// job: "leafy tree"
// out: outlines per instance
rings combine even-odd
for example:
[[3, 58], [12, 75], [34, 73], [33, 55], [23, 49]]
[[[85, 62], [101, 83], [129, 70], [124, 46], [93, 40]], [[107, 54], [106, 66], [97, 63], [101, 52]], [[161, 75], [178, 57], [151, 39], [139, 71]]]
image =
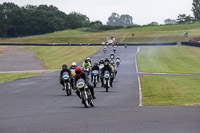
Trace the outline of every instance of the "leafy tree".
[[23, 19], [21, 19], [24, 15], [21, 9], [16, 5], [12, 3], [2, 3], [4, 4], [0, 5], [0, 36], [17, 36], [19, 32], [20, 33], [22, 26], [21, 26], [23, 23]]
[[120, 24], [119, 21], [120, 17], [119, 14], [116, 13], [112, 13], [110, 17], [108, 19], [107, 25], [109, 25], [116, 26]]
[[95, 22], [91, 22], [90, 25], [90, 26], [103, 25], [101, 21], [93, 21]]
[[193, 0], [192, 6], [193, 5], [192, 9], [195, 19], [199, 21], [200, 19], [200, 0]]
[[125, 27], [134, 25], [133, 24], [133, 19], [130, 15], [126, 14], [120, 16], [120, 15], [116, 13], [112, 13], [110, 17], [108, 19], [107, 25], [116, 26], [124, 26]]
[[177, 23], [181, 24], [184, 23], [191, 23], [193, 21], [193, 17], [189, 16], [191, 15], [187, 16], [186, 14], [179, 14], [177, 19]]
[[73, 29], [80, 28], [81, 27], [85, 27], [89, 26], [90, 22], [88, 17], [79, 13], [73, 12], [71, 13], [67, 16], [68, 23], [67, 21], [68, 25], [68, 27], [69, 27]]
[[73, 29], [83, 27], [87, 27], [91, 24], [95, 25], [99, 24], [103, 24], [99, 21], [95, 21], [94, 23], [90, 23], [90, 21], [88, 17], [87, 16], [80, 13], [73, 12], [68, 15], [61, 11], [56, 7], [52, 5], [48, 6], [49, 5], [41, 5], [37, 6], [29, 5], [22, 7], [17, 6], [13, 3], [8, 3], [4, 2], [6, 3], [0, 4], [0, 37], [9, 37], [22, 36], [40, 34], [50, 33], [56, 31], [67, 29]]
[[133, 24], [133, 19], [130, 15], [124, 14], [126, 15], [121, 15], [120, 17], [120, 21], [122, 25], [123, 26], [127, 27], [128, 26], [132, 26]]
[[147, 25], [153, 25], [151, 26], [159, 25], [158, 22], [153, 22], [155, 21], [151, 22], [151, 23]]

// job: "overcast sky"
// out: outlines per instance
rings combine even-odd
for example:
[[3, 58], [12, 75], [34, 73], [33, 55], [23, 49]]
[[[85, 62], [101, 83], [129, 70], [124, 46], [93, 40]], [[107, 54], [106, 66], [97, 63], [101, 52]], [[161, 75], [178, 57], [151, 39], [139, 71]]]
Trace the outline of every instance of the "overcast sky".
[[189, 14], [193, 16], [193, 14], [191, 10], [192, 8], [192, 4], [193, 0], [0, 0], [0, 4], [4, 3], [5, 2], [12, 2], [20, 6], [24, 6], [28, 4], [33, 5], [41, 5], [39, 4], [53, 5], [57, 7], [62, 11], [68, 14], [69, 13], [73, 11], [79, 12], [89, 17], [91, 21], [99, 20], [106, 24], [107, 21], [109, 16], [114, 12], [115, 12], [121, 15], [122, 14], [128, 14], [132, 16], [133, 18], [133, 23], [138, 24], [148, 24], [153, 21], [155, 21], [159, 23], [160, 24], [164, 23], [164, 20], [168, 18], [172, 19], [176, 19], [179, 13], [180, 14], [185, 14], [189, 15]]

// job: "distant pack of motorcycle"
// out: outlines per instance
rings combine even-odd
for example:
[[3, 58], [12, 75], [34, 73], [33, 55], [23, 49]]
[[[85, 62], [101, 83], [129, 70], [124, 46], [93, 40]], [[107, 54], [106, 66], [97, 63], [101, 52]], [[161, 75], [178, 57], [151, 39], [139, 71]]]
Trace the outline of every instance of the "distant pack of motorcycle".
[[[101, 87], [105, 88], [105, 89], [107, 93], [112, 86], [111, 81], [112, 79], [112, 81], [116, 78], [117, 72], [117, 67], [119, 67], [121, 62], [120, 58], [118, 56], [115, 60], [115, 55], [116, 49], [114, 46], [115, 50], [114, 49], [113, 54], [110, 55], [110, 59], [105, 58], [104, 63], [107, 61], [111, 70], [110, 72], [110, 69], [106, 70], [104, 64], [99, 62], [98, 64], [99, 70], [93, 70], [91, 65], [88, 63], [84, 64], [84, 67], [82, 64], [82, 71], [86, 74], [88, 79], [89, 79], [89, 76], [91, 76], [93, 87], [96, 88], [98, 83], [100, 82], [100, 78], [103, 82], [103, 86]], [[66, 72], [64, 72], [62, 76], [62, 80], [64, 84], [64, 88], [63, 89], [66, 93], [67, 97], [68, 96], [72, 95], [72, 91], [78, 92], [78, 96], [81, 98], [82, 102], [82, 103], [87, 109], [89, 106], [89, 104], [92, 108], [94, 105], [93, 98], [89, 89], [88, 88], [87, 84], [84, 80], [80, 78], [75, 84], [77, 85], [75, 87], [72, 82], [73, 80], [74, 82], [74, 78], [76, 75], [75, 68], [71, 69], [70, 69], [72, 77], [70, 79], [70, 75]], [[91, 59], [87, 60], [91, 63]], [[105, 69], [105, 71], [102, 72], [103, 69]], [[101, 60], [102, 62], [102, 59]]]

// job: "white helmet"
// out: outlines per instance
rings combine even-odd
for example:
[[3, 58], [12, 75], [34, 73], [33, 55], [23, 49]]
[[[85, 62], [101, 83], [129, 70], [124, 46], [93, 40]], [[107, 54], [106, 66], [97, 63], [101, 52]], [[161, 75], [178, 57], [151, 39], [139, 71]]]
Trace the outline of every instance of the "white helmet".
[[72, 66], [76, 66], [76, 62], [74, 62], [73, 61]]
[[88, 60], [90, 60], [89, 56], [87, 59]]

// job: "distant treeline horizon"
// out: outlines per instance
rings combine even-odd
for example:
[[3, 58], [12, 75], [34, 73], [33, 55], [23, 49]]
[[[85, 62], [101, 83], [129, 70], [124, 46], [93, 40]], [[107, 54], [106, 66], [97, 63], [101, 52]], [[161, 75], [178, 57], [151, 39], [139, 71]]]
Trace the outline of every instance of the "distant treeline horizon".
[[[133, 24], [133, 19], [130, 15], [126, 14], [120, 15], [116, 13], [112, 13], [108, 20], [107, 25], [103, 25], [101, 21], [97, 20], [98, 21], [91, 21], [87, 16], [77, 12], [72, 12], [68, 14], [61, 11], [56, 7], [52, 5], [38, 5], [40, 6], [28, 5], [21, 7], [13, 3], [7, 2], [2, 3], [4, 4], [0, 4], [0, 37], [17, 37], [22, 36], [37, 35], [55, 32], [56, 31], [60, 31], [64, 30], [71, 29], [83, 28], [83, 31], [92, 32], [97, 32], [101, 31], [117, 29], [125, 27], [141, 26]], [[188, 16], [185, 14], [181, 14], [178, 16], [177, 23], [183, 23], [195, 21], [200, 21], [200, 9], [198, 8], [200, 5], [200, 0], [193, 0], [193, 10], [195, 18]], [[148, 25], [159, 25], [155, 22], [153, 22]]]

